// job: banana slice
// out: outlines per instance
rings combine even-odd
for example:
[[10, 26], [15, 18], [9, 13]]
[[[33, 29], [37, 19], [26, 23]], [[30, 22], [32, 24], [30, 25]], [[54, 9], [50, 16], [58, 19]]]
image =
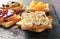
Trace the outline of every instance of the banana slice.
[[48, 25], [49, 21], [48, 20], [44, 18], [45, 19], [42, 19], [40, 20], [42, 25]]
[[23, 19], [22, 21], [24, 25], [29, 26], [33, 26], [33, 22], [32, 24], [31, 19], [27, 18], [28, 19]]

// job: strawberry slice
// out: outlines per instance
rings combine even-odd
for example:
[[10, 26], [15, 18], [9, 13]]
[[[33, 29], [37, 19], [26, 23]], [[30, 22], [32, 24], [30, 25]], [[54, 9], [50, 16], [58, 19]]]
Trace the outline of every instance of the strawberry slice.
[[6, 14], [7, 16], [8, 10], [9, 9], [3, 9], [3, 13], [1, 14]]

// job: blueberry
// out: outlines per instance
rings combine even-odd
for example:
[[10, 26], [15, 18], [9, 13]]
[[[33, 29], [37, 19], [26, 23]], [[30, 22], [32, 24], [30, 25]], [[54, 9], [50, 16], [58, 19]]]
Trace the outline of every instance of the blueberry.
[[9, 5], [6, 5], [6, 7], [9, 7]]
[[16, 2], [11, 2], [12, 4]]

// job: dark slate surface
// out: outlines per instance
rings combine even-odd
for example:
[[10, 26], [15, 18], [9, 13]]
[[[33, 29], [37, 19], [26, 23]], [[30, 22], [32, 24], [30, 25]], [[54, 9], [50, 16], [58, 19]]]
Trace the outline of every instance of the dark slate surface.
[[[59, 3], [60, 1], [58, 0], [38, 0], [36, 1], [41, 1], [49, 3], [51, 11], [47, 14], [50, 14], [53, 18], [53, 23], [52, 21], [53, 29], [51, 30], [46, 30], [42, 32], [39, 33], [27, 31], [24, 31], [19, 28], [17, 29], [12, 29], [14, 28], [7, 29], [0, 27], [0, 39], [60, 39], [60, 23], [59, 22], [60, 18], [59, 17], [60, 14], [59, 11], [60, 13], [59, 8]], [[20, 1], [24, 3], [24, 5], [30, 5], [28, 4], [32, 1], [30, 0], [18, 0]], [[17, 0], [16, 0], [16, 1], [17, 1]]]

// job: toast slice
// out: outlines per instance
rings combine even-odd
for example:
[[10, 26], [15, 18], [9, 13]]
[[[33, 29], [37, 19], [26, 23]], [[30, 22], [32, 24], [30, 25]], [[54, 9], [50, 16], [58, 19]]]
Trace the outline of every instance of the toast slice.
[[4, 27], [8, 28], [9, 27], [10, 27], [20, 20], [20, 16], [15, 15], [7, 18], [4, 19], [8, 21], [3, 21], [1, 25]]
[[6, 8], [11, 9], [15, 11], [23, 11], [24, 9], [22, 2], [16, 2], [12, 1], [14, 2], [9, 1], [6, 5], [2, 4], [2, 8], [1, 6], [0, 8], [5, 9]]
[[17, 23], [20, 19], [20, 16], [18, 14], [17, 16], [15, 12], [14, 14], [14, 11], [10, 9], [0, 9], [0, 25], [2, 25], [4, 27], [9, 27], [15, 24], [16, 24], [16, 21]]
[[28, 13], [29, 12], [41, 11], [49, 12], [50, 11], [49, 6], [47, 3], [40, 2], [34, 1], [32, 1], [29, 6], [26, 7]]
[[[50, 16], [46, 16], [45, 12], [43, 11], [38, 11], [34, 12], [28, 13], [23, 13], [21, 17], [21, 20], [20, 21], [16, 23], [19, 27], [21, 27], [22, 30], [27, 30], [35, 32], [41, 32], [45, 30], [46, 29], [52, 29], [52, 23], [51, 25], [52, 21], [52, 17]], [[44, 19], [44, 20], [43, 21], [43, 19]]]
[[0, 26], [4, 20], [4, 18], [0, 18]]
[[23, 5], [20, 1], [20, 6], [16, 7], [8, 8], [13, 10], [16, 11], [23, 11], [24, 9]]

